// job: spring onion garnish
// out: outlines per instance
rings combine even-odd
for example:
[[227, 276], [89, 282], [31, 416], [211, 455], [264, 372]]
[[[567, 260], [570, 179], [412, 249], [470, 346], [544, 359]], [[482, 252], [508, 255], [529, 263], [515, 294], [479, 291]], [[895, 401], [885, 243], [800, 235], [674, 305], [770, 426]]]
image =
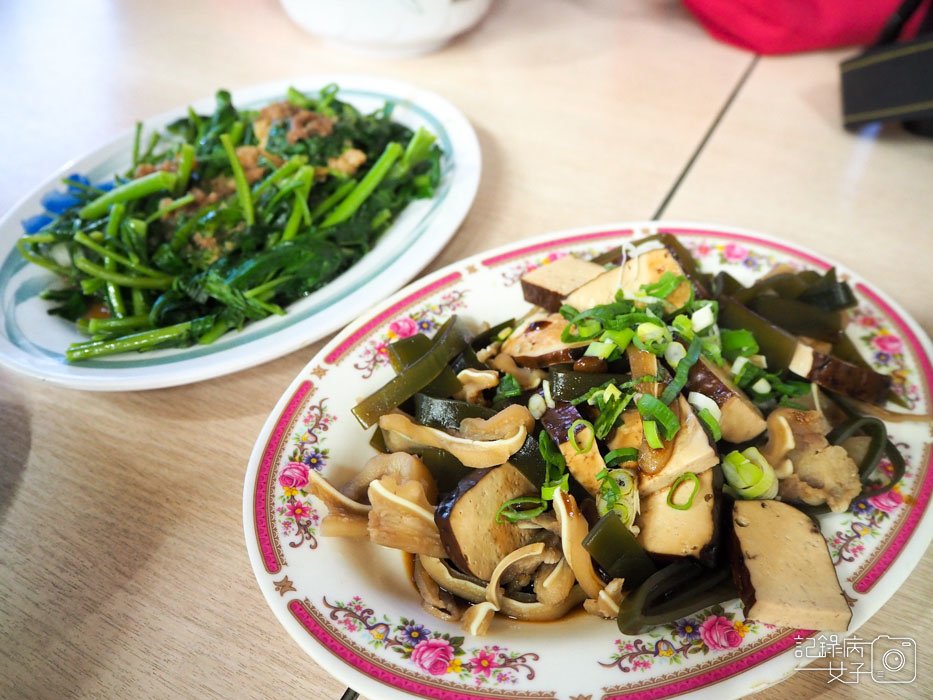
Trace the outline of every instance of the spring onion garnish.
[[[700, 484], [699, 479], [695, 473], [688, 471], [679, 476], [670, 487], [667, 498], [667, 505], [675, 509], [685, 511], [690, 509], [696, 496], [700, 489]], [[688, 498], [684, 501], [676, 504], [673, 500], [680, 486], [689, 481], [692, 485], [692, 489]]]
[[[602, 326], [600, 322], [594, 319], [587, 319], [570, 322], [562, 329], [561, 337], [562, 342], [567, 343], [581, 342], [596, 338], [602, 330]], [[572, 332], [575, 327], [577, 332]]]
[[698, 338], [694, 337], [684, 358], [679, 361], [676, 368], [675, 375], [672, 380], [665, 389], [661, 397], [661, 402], [665, 404], [669, 404], [676, 399], [676, 398], [687, 383], [690, 370], [697, 362], [701, 353], [702, 346], [701, 342]]
[[772, 388], [770, 382], [766, 379], [763, 376], [750, 386], [751, 390], [757, 394], [764, 395], [769, 394]]
[[665, 299], [673, 293], [686, 278], [685, 277], [676, 275], [667, 270], [656, 282], [649, 284], [642, 285], [641, 290], [645, 295], [662, 299]]
[[672, 339], [669, 329], [664, 325], [659, 325], [652, 321], [647, 321], [638, 324], [633, 341], [638, 349], [657, 355], [662, 354]]
[[731, 367], [731, 372], [737, 381], [740, 379], [744, 369], [750, 362], [748, 358], [744, 356], [740, 356], [733, 361]]
[[638, 454], [638, 448], [620, 448], [611, 451], [604, 456], [604, 461], [607, 466], [614, 466], [618, 464], [624, 464], [630, 462], [637, 462]]
[[778, 494], [778, 480], [772, 467], [756, 448], [750, 447], [741, 452], [734, 451], [725, 456], [722, 465], [723, 473], [728, 486], [735, 497], [746, 499], [772, 499]]
[[658, 432], [657, 425], [653, 420], [644, 420], [642, 426], [645, 440], [649, 447], [653, 449], [660, 449], [664, 447]]
[[716, 316], [715, 309], [712, 302], [708, 302], [693, 313], [690, 318], [692, 328], [695, 333], [699, 333], [713, 326], [716, 322]]
[[552, 396], [550, 382], [549, 380], [543, 380], [542, 385], [544, 400], [547, 407], [552, 409], [556, 407], [556, 404]]
[[759, 352], [759, 346], [751, 332], [744, 329], [735, 330], [725, 329], [721, 329], [721, 336], [722, 350], [723, 354], [728, 360], [733, 361], [738, 357], [748, 357]]
[[717, 403], [709, 397], [698, 392], [691, 391], [688, 395], [687, 400], [689, 404], [695, 408], [697, 412], [707, 410], [717, 422], [721, 419], [721, 410]]
[[665, 359], [671, 367], [676, 369], [679, 362], [686, 356], [687, 352], [686, 348], [679, 342], [675, 341], [670, 343], [664, 352], [664, 357]]
[[496, 336], [498, 340], [503, 341], [507, 339], [513, 332], [513, 328], [507, 327], [501, 330]]
[[697, 415], [698, 418], [708, 430], [714, 442], [718, 442], [722, 436], [721, 429], [719, 421], [708, 408], [702, 408]]
[[688, 341], [692, 340], [695, 335], [690, 318], [683, 314], [678, 314], [671, 322], [672, 327], [683, 339]]
[[560, 474], [566, 467], [566, 462], [564, 456], [545, 430], [541, 430], [538, 437], [539, 451], [547, 467], [554, 467]]
[[642, 394], [636, 401], [636, 405], [644, 421], [656, 421], [660, 423], [664, 430], [665, 439], [672, 440], [680, 429], [680, 422], [676, 414], [662, 401], [648, 394]]
[[569, 490], [569, 473], [565, 472], [561, 478], [557, 480], [544, 483], [541, 488], [541, 498], [545, 501], [551, 501], [559, 490], [566, 492]]
[[[595, 437], [595, 430], [593, 424], [586, 420], [582, 419], [578, 419], [573, 422], [568, 430], [568, 440], [575, 451], [579, 454], [587, 452], [592, 448]], [[577, 441], [576, 434], [579, 428], [585, 430], [589, 430], [588, 439], [582, 447]]]
[[547, 503], [541, 498], [532, 496], [525, 496], [506, 501], [501, 505], [496, 514], [496, 522], [501, 523], [505, 520], [511, 523], [532, 519], [542, 514], [548, 507]]
[[608, 341], [612, 343], [622, 351], [626, 349], [634, 336], [635, 331], [630, 328], [619, 330], [605, 330], [600, 337], [600, 341]]
[[506, 373], [500, 381], [494, 399], [497, 400], [519, 396], [522, 391], [521, 387], [517, 379], [511, 374]]
[[632, 531], [635, 518], [639, 510], [639, 498], [636, 473], [634, 469], [619, 468], [617, 469], [605, 469], [599, 472], [596, 476], [599, 486], [596, 500], [597, 512], [601, 517], [612, 511], [616, 511], [625, 526]]
[[617, 348], [614, 343], [601, 341], [592, 341], [589, 345], [584, 353], [585, 356], [596, 357], [600, 359], [608, 359]]

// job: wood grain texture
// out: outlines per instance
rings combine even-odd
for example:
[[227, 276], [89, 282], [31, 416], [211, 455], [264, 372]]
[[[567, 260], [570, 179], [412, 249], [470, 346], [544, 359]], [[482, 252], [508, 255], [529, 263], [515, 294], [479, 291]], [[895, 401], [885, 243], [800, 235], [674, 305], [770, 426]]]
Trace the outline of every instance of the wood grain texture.
[[[0, 130], [0, 210], [7, 208], [64, 161], [104, 142], [139, 116], [157, 113], [227, 86], [232, 88], [319, 71], [370, 73], [409, 80], [442, 93], [461, 107], [476, 127], [484, 154], [483, 178], [474, 208], [458, 235], [428, 269], [506, 242], [564, 227], [651, 216], [751, 58], [707, 39], [673, 0], [630, 3], [594, 0], [498, 3], [480, 27], [438, 53], [417, 59], [375, 60], [320, 43], [291, 26], [274, 2], [210, 2], [59, 3], [20, 0], [0, 4], [0, 123], [13, 126]], [[0, 697], [340, 697], [345, 687], [304, 655], [274, 619], [255, 585], [243, 544], [241, 501], [243, 472], [254, 438], [280, 394], [321, 343], [249, 371], [185, 387], [137, 393], [94, 394], [65, 390], [0, 371]], [[759, 198], [760, 220], [748, 209], [703, 208], [707, 200], [729, 199], [728, 157], [705, 175], [716, 186], [704, 194], [694, 189], [703, 174], [704, 154], [671, 209], [683, 217], [704, 217], [787, 235], [794, 230]], [[929, 558], [864, 630], [925, 638], [933, 572]], [[774, 699], [850, 692], [828, 687], [816, 674], [800, 674], [761, 696]], [[895, 146], [886, 167], [893, 172], [927, 165], [908, 145]], [[808, 193], [780, 180], [768, 184], [774, 202], [808, 203]], [[875, 272], [852, 265], [905, 300], [894, 264]], [[735, 133], [732, 156], [762, 148], [750, 127]], [[873, 200], [888, 213], [890, 190], [878, 180]], [[890, 226], [895, 246], [917, 245], [902, 227]], [[918, 688], [933, 691], [928, 649]], [[836, 138], [828, 148], [844, 161], [847, 143]], [[817, 238], [809, 243], [838, 257], [836, 242], [827, 249]], [[840, 169], [826, 168], [827, 182], [841, 181]], [[836, 236], [828, 214], [818, 231]], [[834, 78], [800, 75], [805, 85]], [[734, 113], [750, 109], [740, 94]], [[853, 691], [881, 693], [888, 689], [868, 686]], [[930, 313], [914, 302], [911, 312]]]

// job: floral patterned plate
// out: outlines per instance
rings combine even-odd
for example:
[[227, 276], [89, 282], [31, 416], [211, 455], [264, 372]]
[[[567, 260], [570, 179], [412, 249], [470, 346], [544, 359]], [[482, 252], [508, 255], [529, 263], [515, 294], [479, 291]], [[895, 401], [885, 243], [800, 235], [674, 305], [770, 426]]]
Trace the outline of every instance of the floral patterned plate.
[[[317, 470], [341, 484], [371, 456], [368, 439], [349, 412], [354, 403], [393, 376], [386, 357], [386, 343], [419, 331], [430, 333], [453, 312], [474, 324], [520, 315], [527, 308], [517, 283], [523, 272], [571, 253], [591, 257], [632, 237], [660, 230], [678, 234], [707, 271], [724, 269], [747, 283], [779, 263], [824, 270], [831, 264], [815, 254], [760, 234], [718, 227], [651, 222], [575, 230], [521, 242], [455, 264], [416, 282], [348, 327], [312, 359], [280, 399], [261, 432], [250, 459], [244, 490], [244, 525], [250, 559], [263, 594], [276, 615], [298, 644], [329, 672], [371, 698], [427, 697], [448, 700], [482, 697], [535, 698], [663, 698], [682, 694], [736, 697], [762, 688], [794, 673], [796, 640], [813, 637], [818, 631], [784, 629], [745, 620], [736, 600], [635, 637], [620, 636], [614, 624], [579, 613], [555, 623], [522, 623], [496, 618], [487, 637], [466, 637], [458, 626], [435, 619], [422, 610], [400, 553], [361, 542], [318, 537], [324, 506], [307, 492], [309, 470]], [[928, 509], [933, 483], [929, 424], [901, 423], [889, 426], [909, 465], [903, 482], [889, 494], [857, 503], [849, 513], [824, 517], [821, 522], [840, 581], [854, 608], [850, 634], [872, 616], [904, 581], [933, 537], [933, 518]], [[916, 413], [930, 413], [933, 351], [922, 330], [891, 299], [839, 265], [860, 299], [849, 331], [871, 364], [895, 377], [895, 388]]]
[[[54, 279], [50, 273], [26, 262], [14, 247], [23, 230], [20, 221], [42, 217], [43, 209], [54, 210], [55, 201], [69, 195], [56, 191], [62, 178], [77, 172], [98, 183], [125, 169], [130, 161], [132, 131], [81, 159], [66, 163], [55, 175], [0, 219], [0, 364], [27, 375], [77, 389], [115, 391], [160, 388], [205, 380], [254, 366], [287, 354], [334, 331], [369, 307], [373, 300], [399, 288], [432, 259], [454, 235], [473, 202], [479, 181], [481, 158], [477, 137], [465, 115], [441, 96], [403, 82], [373, 77], [328, 74], [277, 82], [233, 91], [233, 101], [238, 106], [260, 105], [281, 99], [290, 85], [307, 92], [317, 91], [331, 82], [340, 85], [340, 97], [366, 113], [377, 110], [387, 103], [395, 103], [392, 118], [412, 128], [423, 126], [435, 134], [443, 153], [441, 181], [434, 198], [411, 202], [381, 237], [373, 249], [345, 272], [320, 289], [289, 306], [287, 315], [264, 318], [207, 346], [122, 354], [69, 365], [63, 357], [69, 343], [83, 340], [69, 321], [46, 314], [50, 304], [37, 297]], [[161, 129], [188, 111], [186, 106], [143, 122], [146, 130]], [[194, 103], [193, 108], [200, 113], [213, 111], [213, 96]], [[404, 257], [404, 265], [395, 264]]]

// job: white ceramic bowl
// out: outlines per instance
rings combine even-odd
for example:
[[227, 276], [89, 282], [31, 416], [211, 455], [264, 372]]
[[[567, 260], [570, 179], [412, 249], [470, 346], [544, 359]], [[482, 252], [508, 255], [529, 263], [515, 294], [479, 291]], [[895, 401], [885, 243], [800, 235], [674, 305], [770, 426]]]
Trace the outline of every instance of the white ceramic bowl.
[[349, 45], [357, 49], [376, 54], [401, 56], [422, 54], [438, 49], [455, 36], [474, 26], [487, 12], [492, 0], [280, 0], [284, 10], [292, 20], [310, 34]]

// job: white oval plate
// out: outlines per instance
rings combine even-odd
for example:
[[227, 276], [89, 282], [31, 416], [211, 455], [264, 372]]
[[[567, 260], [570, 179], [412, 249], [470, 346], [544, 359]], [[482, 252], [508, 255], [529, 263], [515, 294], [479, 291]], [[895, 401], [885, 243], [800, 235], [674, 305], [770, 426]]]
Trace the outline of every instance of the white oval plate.
[[[439, 252], [456, 231], [474, 200], [480, 176], [481, 158], [477, 137], [466, 117], [443, 97], [402, 82], [363, 76], [321, 75], [261, 85], [232, 92], [235, 106], [260, 105], [283, 97], [290, 84], [309, 93], [333, 82], [341, 86], [340, 97], [367, 113], [390, 101], [397, 104], [392, 118], [410, 127], [424, 126], [435, 134], [445, 155], [442, 165], [442, 179], [434, 198], [411, 203], [368, 254], [328, 285], [290, 306], [285, 316], [267, 318], [225, 336], [208, 346], [125, 354], [68, 365], [63, 356], [69, 343], [84, 340], [67, 320], [47, 315], [48, 304], [36, 296], [55, 278], [51, 274], [22, 260], [14, 246], [22, 231], [20, 221], [42, 212], [41, 197], [51, 190], [62, 189], [61, 179], [76, 171], [98, 182], [128, 168], [133, 135], [131, 131], [80, 159], [66, 163], [57, 173], [18, 204], [0, 220], [0, 364], [34, 377], [73, 388], [106, 391], [152, 389], [200, 381], [244, 369], [283, 356], [335, 330], [407, 282]], [[162, 127], [187, 113], [187, 105], [144, 122], [146, 132]], [[215, 98], [209, 96], [191, 105], [199, 112], [212, 112]]]
[[[798, 664], [795, 637], [812, 638], [815, 631], [783, 629], [744, 620], [737, 601], [703, 611], [676, 625], [664, 625], [635, 638], [620, 635], [614, 623], [579, 614], [555, 623], [523, 623], [497, 618], [486, 637], [465, 636], [457, 625], [444, 623], [423, 612], [399, 553], [364, 542], [319, 537], [318, 526], [326, 508], [302, 488], [306, 469], [320, 470], [337, 484], [345, 482], [374, 453], [349, 409], [393, 375], [385, 357], [385, 343], [419, 329], [430, 332], [454, 312], [472, 324], [502, 321], [527, 311], [517, 280], [526, 270], [572, 252], [591, 257], [635, 235], [663, 230], [678, 234], [707, 271], [725, 269], [747, 284], [779, 262], [822, 270], [831, 265], [814, 253], [757, 233], [696, 224], [647, 222], [576, 230], [521, 242], [461, 261], [416, 282], [350, 325], [313, 358], [280, 399], [260, 433], [249, 462], [244, 489], [244, 525], [251, 564], [269, 606], [299, 645], [329, 672], [370, 698], [428, 697], [449, 700], [482, 697], [539, 698], [663, 698], [675, 695], [735, 697], [759, 690], [792, 674]], [[863, 502], [849, 512], [820, 518], [841, 585], [853, 604], [852, 633], [874, 614], [905, 580], [933, 537], [933, 517], [928, 506], [933, 485], [929, 425], [900, 423], [888, 428], [907, 460], [907, 475], [892, 494]], [[895, 387], [917, 413], [930, 412], [933, 350], [920, 327], [889, 298], [838, 264], [860, 300], [850, 328], [853, 339], [876, 367], [895, 374]]]

